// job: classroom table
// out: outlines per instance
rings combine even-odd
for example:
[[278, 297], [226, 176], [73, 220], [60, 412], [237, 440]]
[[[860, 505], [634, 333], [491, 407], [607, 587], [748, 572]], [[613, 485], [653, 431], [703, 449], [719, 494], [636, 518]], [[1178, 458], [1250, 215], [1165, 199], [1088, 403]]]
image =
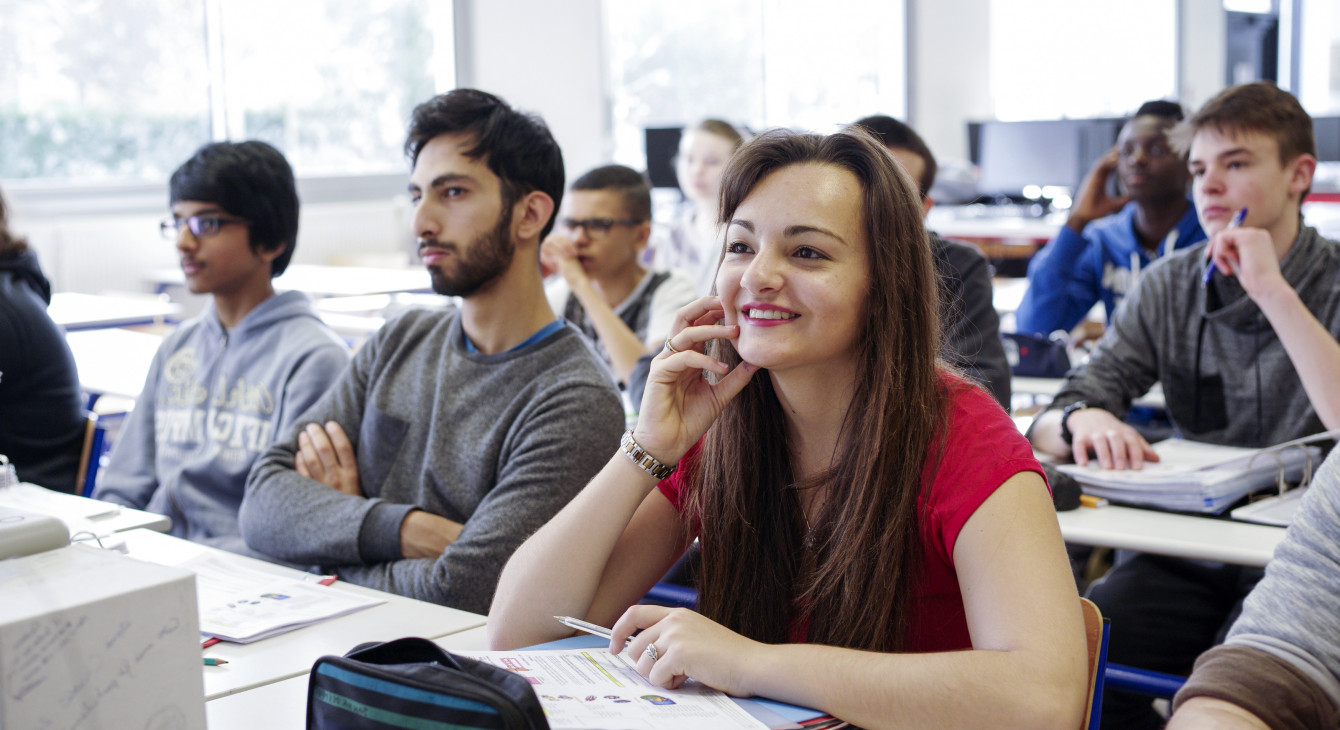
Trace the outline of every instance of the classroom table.
[[160, 532], [169, 531], [172, 521], [166, 516], [130, 508], [110, 503], [55, 491], [31, 483], [21, 483], [17, 485], [0, 487], [0, 505], [56, 517], [66, 523], [72, 533], [87, 531], [99, 536], [142, 529]]
[[123, 329], [92, 329], [67, 333], [66, 339], [74, 356], [82, 390], [94, 395], [111, 395], [135, 399], [141, 391], [154, 356], [163, 339], [159, 335]]
[[1052, 214], [1045, 216], [1028, 216], [1015, 213], [1009, 209], [979, 205], [955, 206], [940, 205], [932, 208], [927, 217], [926, 226], [945, 238], [960, 239], [974, 241], [994, 241], [1009, 244], [1023, 244], [1030, 250], [1054, 237], [1065, 222], [1064, 214]]
[[161, 324], [180, 313], [181, 306], [159, 297], [112, 295], [98, 295], [70, 292], [60, 292], [52, 295], [47, 311], [55, 323], [70, 331], [99, 328], [122, 327], [151, 324]]
[[[274, 282], [275, 290], [299, 290], [315, 297], [372, 295], [405, 292], [432, 292], [431, 279], [425, 267], [394, 268], [292, 264]], [[170, 287], [184, 285], [184, 276], [179, 269], [160, 269], [150, 272], [148, 280], [155, 292], [162, 293]]]
[[[1011, 381], [1012, 394], [1025, 394], [1033, 396], [1046, 396], [1050, 399], [1055, 397], [1061, 390], [1066, 380], [1065, 378], [1047, 378], [1012, 376]], [[1147, 393], [1132, 401], [1132, 405], [1161, 410], [1166, 410], [1166, 399], [1160, 383], [1156, 383]]]
[[[264, 728], [276, 730], [300, 730], [304, 728], [309, 678], [309, 672], [299, 676], [205, 702], [208, 727], [217, 729], [242, 728]], [[463, 650], [488, 650], [484, 626], [479, 626], [435, 639], [435, 643], [450, 651]], [[481, 623], [485, 617], [479, 616]]]
[[[484, 625], [484, 616], [339, 581], [338, 586], [345, 591], [384, 599], [385, 603], [248, 644], [223, 642], [210, 647], [205, 654], [230, 662], [225, 666], [203, 667], [206, 700], [211, 700], [305, 675], [319, 657], [329, 654], [343, 654], [362, 642], [389, 640], [406, 636], [419, 636], [434, 639]], [[234, 554], [170, 536], [143, 530], [123, 533], [130, 557], [166, 565], [177, 565], [211, 552], [221, 554], [250, 568], [285, 577], [300, 577], [307, 575], [296, 569]], [[275, 727], [266, 722], [260, 727]]]
[[1276, 546], [1285, 538], [1285, 528], [1196, 515], [1171, 513], [1141, 508], [1108, 505], [1096, 508], [1082, 508], [1057, 513], [1063, 538], [1069, 543], [1121, 549], [1185, 558], [1216, 561], [1256, 567], [1264, 566], [1272, 557]]

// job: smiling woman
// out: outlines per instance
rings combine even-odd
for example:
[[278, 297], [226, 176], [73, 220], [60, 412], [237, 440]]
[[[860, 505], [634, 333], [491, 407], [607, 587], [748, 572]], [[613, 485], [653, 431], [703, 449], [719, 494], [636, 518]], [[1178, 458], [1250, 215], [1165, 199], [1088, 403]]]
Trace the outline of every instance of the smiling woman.
[[[1078, 603], [1040, 467], [1008, 417], [986, 393], [939, 363], [936, 282], [918, 194], [883, 147], [858, 128], [825, 137], [773, 130], [745, 145], [731, 160], [723, 177], [721, 201], [727, 251], [716, 281], [719, 293], [681, 308], [666, 349], [654, 359], [637, 425], [624, 439], [624, 447], [574, 501], [518, 550], [501, 578], [488, 621], [494, 648], [525, 645], [563, 635], [551, 616], [566, 614], [613, 627], [612, 648], [629, 644], [639, 671], [660, 685], [676, 686], [689, 677], [736, 695], [760, 695], [815, 707], [862, 727], [1066, 727], [1078, 725], [1085, 700], [1084, 643]], [[633, 605], [696, 538], [702, 544], [701, 612]]]

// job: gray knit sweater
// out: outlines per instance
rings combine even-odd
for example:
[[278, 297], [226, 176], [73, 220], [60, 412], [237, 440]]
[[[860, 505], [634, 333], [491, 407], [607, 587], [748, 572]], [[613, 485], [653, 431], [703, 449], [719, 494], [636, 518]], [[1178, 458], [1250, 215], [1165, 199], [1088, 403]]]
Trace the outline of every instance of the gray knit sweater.
[[1340, 591], [1340, 447], [1320, 467], [1292, 525], [1268, 566], [1264, 578], [1246, 598], [1241, 615], [1231, 628], [1226, 643], [1208, 652], [1197, 661], [1195, 672], [1176, 697], [1178, 704], [1197, 696], [1215, 697], [1243, 706], [1273, 727], [1335, 727], [1340, 719], [1340, 615], [1333, 606]]
[[[317, 565], [355, 583], [476, 612], [487, 612], [500, 570], [518, 545], [569, 501], [616, 451], [624, 414], [611, 379], [572, 327], [516, 351], [492, 355], [466, 352], [458, 312], [411, 311], [387, 324], [359, 350], [341, 381], [301, 419], [306, 422], [338, 421], [354, 445], [364, 498], [346, 495], [294, 472], [295, 439], [271, 448], [252, 470], [239, 517], [243, 537], [252, 548], [290, 562]], [[465, 524], [458, 540], [437, 559], [403, 559], [399, 539], [401, 521], [415, 507]]]
[[[1209, 286], [1202, 286], [1206, 243], [1176, 252], [1151, 266], [1124, 300], [1087, 364], [1074, 370], [1050, 408], [1058, 409], [1080, 399], [1124, 418], [1133, 398], [1143, 395], [1154, 382], [1162, 382], [1172, 420], [1183, 438], [1248, 447], [1266, 446], [1324, 430], [1291, 362], [1268, 320], [1233, 277], [1216, 276]], [[1304, 226], [1281, 265], [1283, 275], [1315, 317], [1335, 336], [1340, 337], [1340, 244], [1320, 237], [1314, 229]]]

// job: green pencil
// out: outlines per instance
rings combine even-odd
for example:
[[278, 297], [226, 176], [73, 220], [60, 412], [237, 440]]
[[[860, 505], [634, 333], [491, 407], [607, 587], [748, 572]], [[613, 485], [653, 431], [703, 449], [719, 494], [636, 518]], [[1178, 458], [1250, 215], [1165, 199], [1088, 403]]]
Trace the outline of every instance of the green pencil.
[[205, 666], [219, 666], [224, 665], [230, 663], [226, 660], [214, 658], [206, 657], [202, 659]]

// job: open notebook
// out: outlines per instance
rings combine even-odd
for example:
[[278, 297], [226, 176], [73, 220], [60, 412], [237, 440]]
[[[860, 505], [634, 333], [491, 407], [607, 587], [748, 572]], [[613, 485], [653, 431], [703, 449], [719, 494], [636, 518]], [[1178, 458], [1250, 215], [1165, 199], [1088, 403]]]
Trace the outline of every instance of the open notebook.
[[1262, 449], [1239, 448], [1172, 438], [1153, 444], [1153, 450], [1161, 457], [1159, 462], [1146, 462], [1142, 470], [1102, 470], [1094, 460], [1089, 466], [1063, 465], [1056, 467], [1077, 480], [1085, 493], [1118, 502], [1186, 512], [1220, 513], [1249, 493], [1274, 486], [1282, 490], [1285, 484], [1308, 481], [1313, 468], [1321, 463], [1321, 451], [1307, 442], [1336, 438], [1340, 431], [1332, 431]]

